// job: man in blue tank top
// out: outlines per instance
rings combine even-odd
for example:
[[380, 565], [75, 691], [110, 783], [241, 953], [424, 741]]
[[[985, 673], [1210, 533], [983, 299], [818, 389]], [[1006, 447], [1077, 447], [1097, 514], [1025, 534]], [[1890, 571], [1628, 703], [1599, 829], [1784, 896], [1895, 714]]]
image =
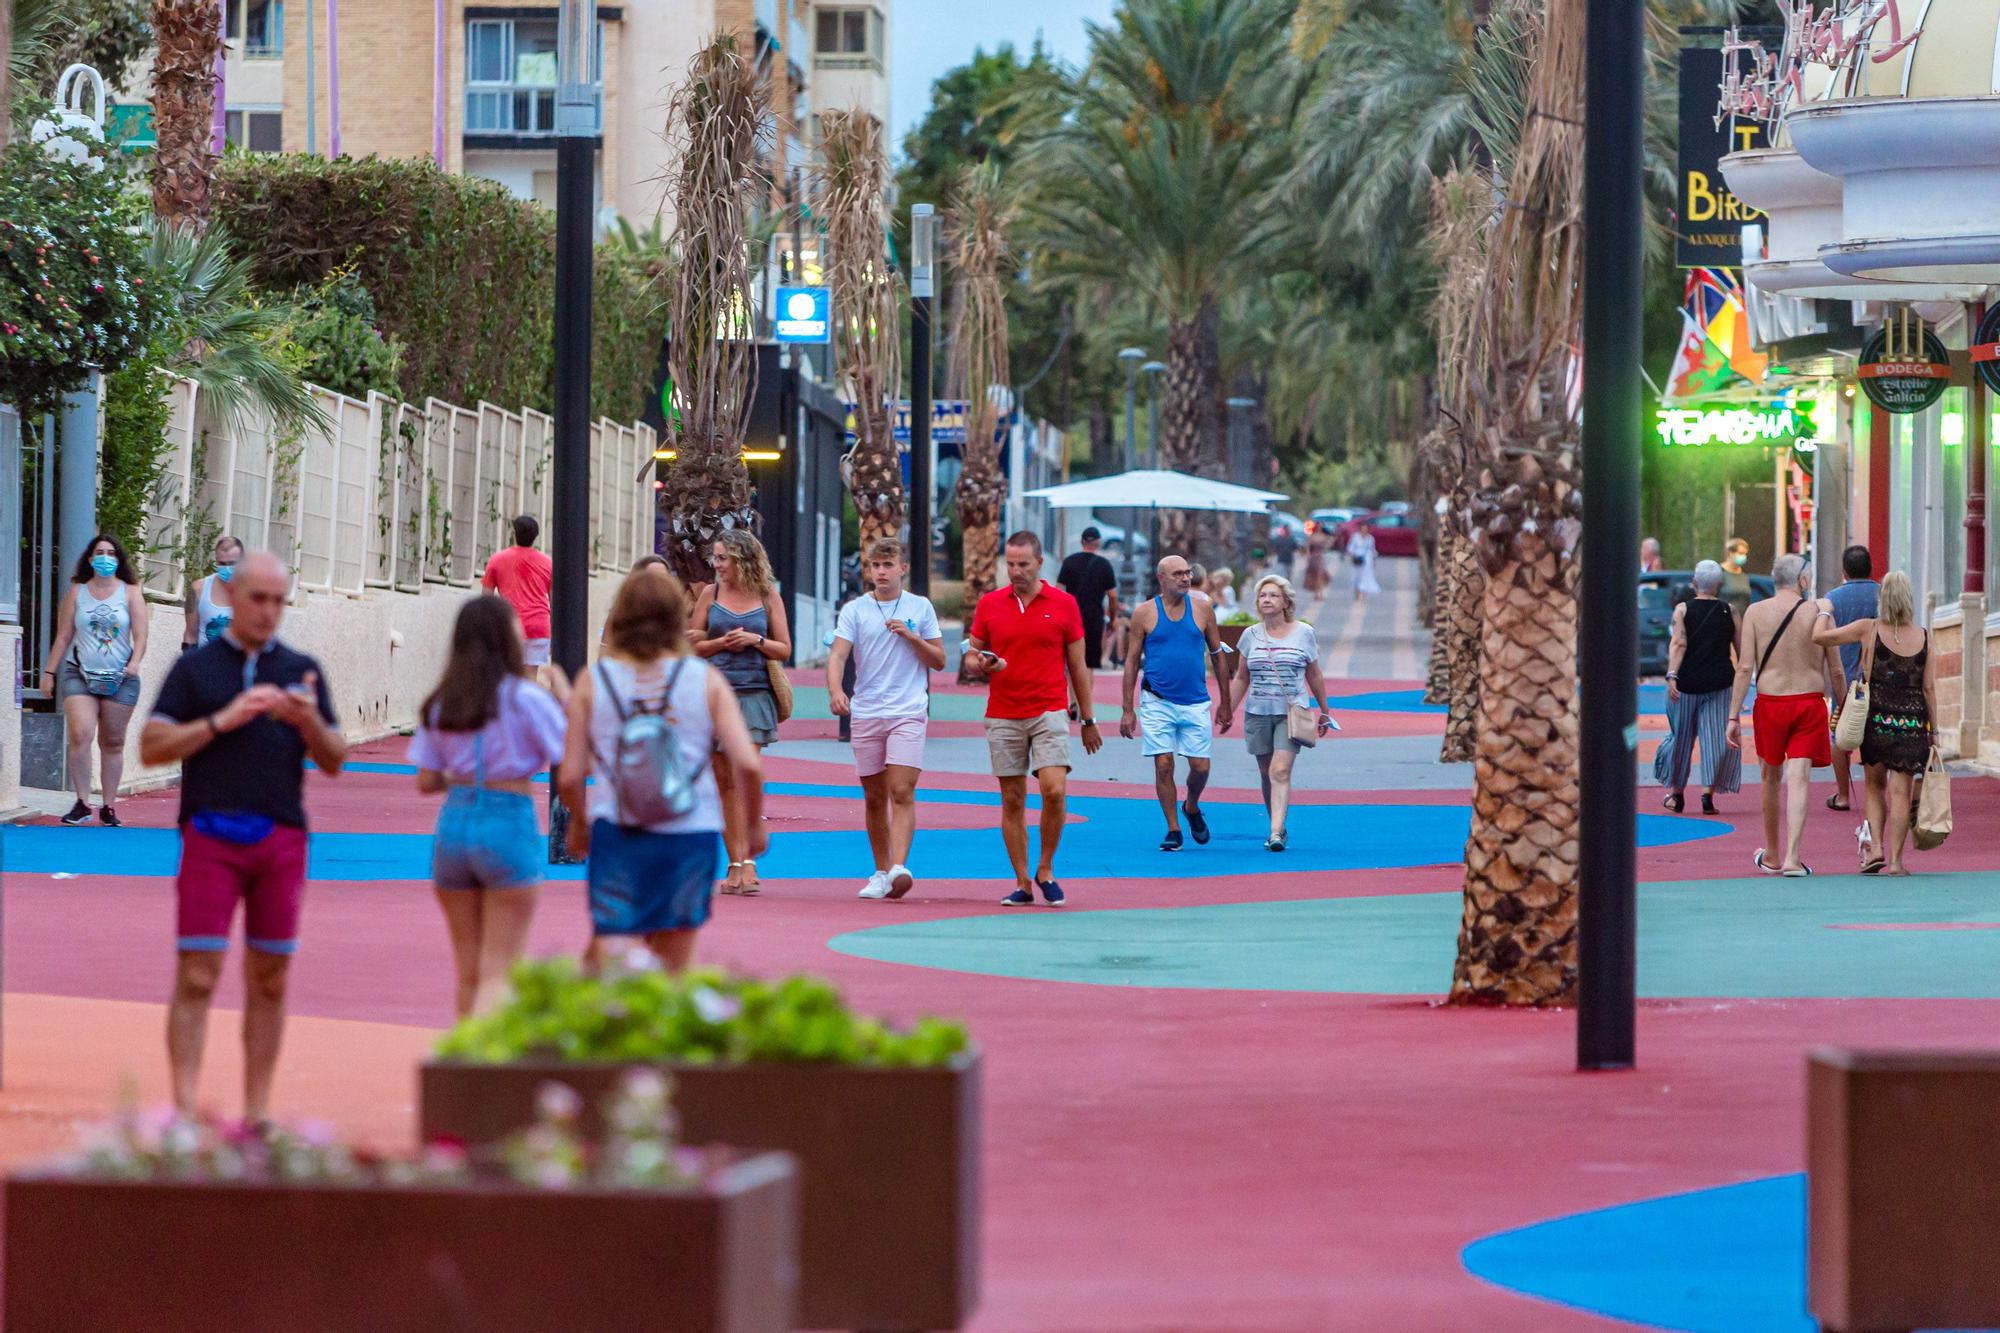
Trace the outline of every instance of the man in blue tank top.
[[[1129, 623], [1123, 681], [1123, 711], [1120, 730], [1125, 739], [1142, 736], [1144, 753], [1154, 759], [1156, 791], [1168, 826], [1161, 850], [1176, 851], [1184, 845], [1179, 816], [1184, 814], [1195, 843], [1206, 844], [1211, 835], [1198, 803], [1209, 777], [1212, 725], [1207, 673], [1223, 651], [1211, 601], [1190, 597], [1191, 571], [1188, 562], [1176, 554], [1161, 559], [1157, 572], [1160, 595], [1136, 608]], [[1216, 688], [1224, 718], [1230, 714], [1230, 673], [1216, 665]], [[1176, 755], [1188, 760], [1186, 801], [1179, 800], [1175, 769]], [[1143, 689], [1135, 707], [1135, 687]]]

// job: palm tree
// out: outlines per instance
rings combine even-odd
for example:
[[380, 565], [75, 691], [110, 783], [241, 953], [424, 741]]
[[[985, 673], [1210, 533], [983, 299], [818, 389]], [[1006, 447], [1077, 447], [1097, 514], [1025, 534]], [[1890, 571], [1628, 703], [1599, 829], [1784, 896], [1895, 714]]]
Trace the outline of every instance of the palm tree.
[[717, 35], [697, 53], [669, 108], [669, 133], [680, 148], [672, 183], [675, 255], [668, 284], [669, 370], [674, 410], [668, 413], [663, 444], [672, 455], [659, 496], [667, 512], [666, 557], [684, 580], [703, 583], [710, 577], [708, 555], [718, 531], [753, 525], [750, 484], [742, 453], [755, 369], [750, 313], [753, 309], [747, 222], [752, 202], [769, 197], [758, 140], [764, 115], [765, 81], [731, 35]]
[[152, 83], [156, 143], [152, 169], [153, 205], [157, 217], [199, 229], [206, 226], [213, 200], [214, 155], [211, 150], [214, 117], [215, 65], [222, 49], [221, 8], [214, 0], [154, 0], [152, 21], [155, 43]]
[[1000, 464], [1003, 425], [999, 397], [1010, 388], [1008, 316], [1004, 300], [1011, 259], [1008, 232], [1014, 220], [1013, 205], [1002, 184], [997, 164], [990, 162], [964, 168], [954, 190], [948, 221], [953, 250], [952, 268], [959, 285], [947, 372], [952, 394], [967, 401], [966, 441], [956, 500], [963, 540], [964, 604], [969, 607], [994, 586], [1000, 559], [1000, 522], [1009, 484]]
[[893, 432], [891, 397], [900, 390], [900, 330], [896, 268], [888, 258], [886, 243], [888, 165], [880, 123], [865, 109], [832, 110], [822, 115], [819, 160], [814, 169], [818, 208], [827, 230], [827, 274], [833, 308], [839, 369], [854, 406], [856, 442], [850, 457], [849, 488], [859, 518], [861, 549], [865, 552], [874, 541], [901, 537], [905, 507], [900, 454]]
[[[1110, 26], [1090, 25], [1091, 58], [1084, 72], [1066, 81], [1067, 112], [1030, 141], [1021, 160], [1034, 187], [1026, 207], [1040, 271], [1059, 280], [1088, 285], [1155, 306], [1167, 324], [1167, 367], [1160, 447], [1162, 467], [1215, 477], [1222, 474], [1220, 323], [1226, 296], [1287, 263], [1286, 218], [1278, 187], [1293, 169], [1295, 138], [1291, 132], [1307, 83], [1307, 66], [1292, 58], [1287, 40], [1290, 0], [1131, 0]], [[1189, 534], [1180, 514], [1169, 514], [1165, 539], [1185, 548]]]

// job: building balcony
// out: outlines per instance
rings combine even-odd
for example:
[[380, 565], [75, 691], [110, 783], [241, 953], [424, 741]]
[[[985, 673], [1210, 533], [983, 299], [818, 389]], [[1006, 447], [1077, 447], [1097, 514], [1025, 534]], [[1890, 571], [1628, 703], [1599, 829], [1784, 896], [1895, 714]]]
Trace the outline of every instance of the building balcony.
[[[531, 139], [554, 138], [556, 131], [555, 114], [556, 88], [541, 84], [469, 84], [466, 93], [464, 134], [467, 139]], [[601, 121], [603, 96], [601, 84], [595, 96]]]
[[862, 52], [864, 53], [819, 53], [814, 56], [813, 63], [815, 69], [869, 71], [879, 74], [884, 72], [883, 60], [879, 54]]

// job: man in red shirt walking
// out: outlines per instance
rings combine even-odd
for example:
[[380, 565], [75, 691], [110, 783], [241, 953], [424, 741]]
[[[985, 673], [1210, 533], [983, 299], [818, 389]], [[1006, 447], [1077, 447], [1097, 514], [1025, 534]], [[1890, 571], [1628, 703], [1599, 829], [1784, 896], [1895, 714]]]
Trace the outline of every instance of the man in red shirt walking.
[[[1043, 549], [1038, 536], [1024, 530], [1009, 537], [1003, 549], [1009, 585], [985, 596], [976, 605], [968, 640], [974, 675], [984, 674], [990, 682], [985, 724], [993, 772], [1002, 794], [1002, 833], [1017, 885], [1002, 905], [1032, 906], [1037, 886], [1050, 907], [1062, 907], [1066, 896], [1054, 876], [1053, 863], [1066, 819], [1066, 783], [1071, 761], [1067, 710], [1073, 697], [1080, 713], [1084, 751], [1094, 755], [1103, 745], [1094, 714], [1080, 609], [1074, 597], [1042, 580]], [[1034, 876], [1028, 874], [1026, 814], [1027, 774], [1035, 774], [1041, 795], [1041, 856]]]
[[539, 534], [539, 523], [532, 515], [520, 515], [513, 520], [515, 545], [490, 557], [481, 583], [486, 592], [496, 592], [513, 607], [521, 624], [524, 641], [524, 663], [539, 668], [549, 664], [551, 635], [550, 598], [553, 571], [551, 557], [533, 548]]

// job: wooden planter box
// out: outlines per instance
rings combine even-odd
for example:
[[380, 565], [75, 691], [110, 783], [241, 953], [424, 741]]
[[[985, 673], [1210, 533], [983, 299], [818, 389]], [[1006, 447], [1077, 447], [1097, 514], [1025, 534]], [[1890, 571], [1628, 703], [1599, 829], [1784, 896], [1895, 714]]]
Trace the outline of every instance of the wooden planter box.
[[1807, 1295], [1809, 1309], [1831, 1333], [2000, 1327], [2000, 1052], [1824, 1050], [1808, 1057], [1808, 1179]]
[[113, 1182], [19, 1173], [5, 1182], [4, 1323], [8, 1333], [144, 1330], [148, 1333], [541, 1333], [564, 1328], [603, 1333], [767, 1333], [794, 1325], [797, 1290], [796, 1164], [780, 1154], [761, 1154], [734, 1164], [707, 1190], [684, 1194], [583, 1190], [552, 1193], [495, 1181], [452, 1187]]
[[1250, 626], [1246, 625], [1240, 625], [1220, 624], [1217, 628], [1222, 643], [1232, 650], [1236, 650], [1243, 635]]
[[[951, 1065], [935, 1068], [870, 1068], [819, 1064], [667, 1065], [686, 1142], [724, 1141], [751, 1149], [782, 1149], [800, 1161], [800, 1328], [907, 1330], [956, 1328], [968, 1318], [979, 1297], [979, 1056], [969, 1051]], [[454, 1140], [477, 1152], [532, 1122], [537, 1088], [553, 1079], [575, 1088], [589, 1109], [584, 1130], [627, 1066], [542, 1061], [492, 1065], [431, 1061], [419, 1071], [422, 1138]]]

